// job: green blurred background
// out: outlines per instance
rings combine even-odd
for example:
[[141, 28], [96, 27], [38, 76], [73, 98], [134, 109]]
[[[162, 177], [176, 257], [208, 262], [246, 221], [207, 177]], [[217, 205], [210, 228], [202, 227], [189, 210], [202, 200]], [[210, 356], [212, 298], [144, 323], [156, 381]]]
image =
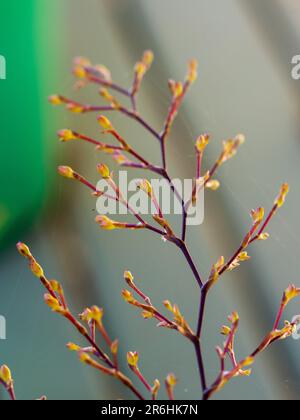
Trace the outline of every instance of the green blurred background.
[[[143, 111], [157, 128], [162, 125], [169, 99], [167, 78], [183, 78], [186, 60], [195, 56], [200, 62], [200, 79], [190, 95], [176, 124], [168, 152], [174, 176], [191, 177], [193, 164], [193, 140], [199, 132], [210, 131], [215, 138], [205, 162], [208, 168], [219, 149], [221, 140], [239, 132], [245, 133], [248, 139], [239, 156], [221, 171], [222, 190], [215, 194], [207, 194], [205, 224], [189, 233], [195, 257], [205, 274], [221, 254], [230, 255], [240, 240], [248, 223], [248, 210], [255, 206], [271, 204], [282, 181], [289, 181], [292, 189], [287, 205], [272, 224], [270, 241], [251, 250], [253, 259], [223, 281], [212, 294], [205, 332], [205, 353], [211, 382], [216, 374], [217, 364], [214, 347], [220, 343], [219, 328], [232, 310], [239, 310], [242, 321], [239, 350], [240, 357], [249, 353], [271, 326], [284, 288], [291, 282], [300, 283], [298, 264], [299, 246], [299, 119], [300, 83], [291, 79], [291, 59], [299, 50], [300, 33], [299, 29], [300, 9], [298, 0], [151, 0], [35, 0], [13, 1], [1, 3], [0, 24], [0, 54], [7, 58], [7, 81], [0, 81], [1, 140], [0, 169], [1, 188], [0, 199], [0, 314], [7, 318], [7, 341], [0, 341], [0, 362], [9, 364], [14, 372], [17, 396], [24, 400], [46, 394], [51, 399], [108, 399], [126, 396], [116, 383], [98, 375], [78, 363], [77, 359], [65, 349], [65, 342], [78, 340], [75, 333], [43, 305], [41, 290], [16, 252], [13, 244], [20, 239], [29, 243], [51, 277], [61, 279], [76, 311], [95, 303], [105, 308], [108, 327], [113, 336], [120, 336], [122, 351], [136, 350], [141, 353], [145, 374], [153, 379], [174, 371], [180, 379], [177, 395], [181, 399], [198, 397], [198, 380], [192, 350], [179, 336], [154, 328], [152, 323], [144, 323], [121, 301], [122, 273], [127, 268], [133, 271], [156, 303], [168, 298], [178, 303], [190, 322], [194, 324], [197, 293], [191, 275], [176, 250], [151, 236], [99, 232], [94, 223], [94, 205], [86, 191], [57, 177], [56, 164], [70, 164], [96, 181], [95, 166], [101, 159], [97, 153], [81, 144], [59, 145], [55, 135], [57, 129], [70, 126], [91, 135], [99, 132], [94, 115], [73, 117], [60, 109], [53, 109], [47, 102], [47, 95], [58, 92], [89, 102], [100, 101], [95, 88], [74, 93], [70, 65], [74, 56], [87, 56], [110, 67], [115, 79], [126, 85], [130, 85], [133, 65], [147, 47], [155, 51], [156, 59], [152, 72], [148, 75], [140, 100]], [[298, 399], [300, 388], [299, 342], [291, 339], [277, 346], [260, 358], [251, 378], [233, 381], [218, 397], [225, 399]], [[151, 140], [138, 126], [115, 114], [112, 120], [139, 150], [155, 160], [158, 156]], [[296, 302], [287, 315], [289, 319], [300, 312]]]

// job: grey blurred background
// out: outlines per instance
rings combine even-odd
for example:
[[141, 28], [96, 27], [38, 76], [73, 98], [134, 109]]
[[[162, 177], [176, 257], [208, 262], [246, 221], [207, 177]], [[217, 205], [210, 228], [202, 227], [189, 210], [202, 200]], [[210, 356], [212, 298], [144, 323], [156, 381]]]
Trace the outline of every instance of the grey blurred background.
[[[64, 32], [61, 40], [65, 52], [59, 65], [60, 75], [49, 73], [48, 83], [52, 90], [93, 102], [99, 100], [95, 91], [88, 89], [79, 94], [73, 92], [69, 66], [74, 56], [82, 55], [107, 65], [112, 70], [114, 79], [126, 85], [130, 85], [133, 65], [145, 48], [155, 51], [155, 64], [144, 85], [140, 100], [141, 109], [156, 128], [161, 127], [169, 99], [167, 78], [184, 78], [187, 59], [194, 57], [200, 61], [200, 78], [189, 95], [174, 128], [168, 151], [173, 176], [192, 177], [194, 137], [203, 132], [211, 132], [214, 138], [205, 161], [208, 169], [219, 152], [222, 140], [242, 131], [248, 140], [236, 158], [224, 167], [219, 175], [223, 187], [216, 193], [206, 193], [205, 225], [190, 230], [189, 237], [194, 257], [205, 276], [220, 255], [231, 256], [249, 225], [249, 210], [260, 205], [270, 208], [282, 182], [290, 182], [291, 192], [287, 204], [272, 223], [269, 242], [255, 245], [251, 250], [252, 260], [233, 273], [226, 275], [210, 296], [205, 327], [203, 344], [210, 382], [216, 378], [218, 363], [214, 348], [223, 341], [218, 331], [233, 310], [239, 311], [241, 319], [238, 347], [239, 358], [249, 354], [272, 326], [283, 290], [292, 282], [300, 284], [299, 267], [299, 120], [300, 84], [291, 78], [291, 58], [300, 51], [300, 6], [298, 0], [88, 0], [52, 0], [53, 8], [62, 3], [60, 21]], [[155, 328], [152, 322], [144, 322], [120, 297], [123, 269], [130, 269], [140, 280], [143, 288], [157, 304], [167, 298], [177, 302], [191, 324], [195, 326], [198, 303], [198, 291], [190, 272], [176, 249], [149, 234], [106, 233], [98, 230], [94, 223], [94, 202], [84, 189], [57, 178], [45, 214], [22, 239], [27, 242], [50, 276], [62, 280], [74, 308], [79, 313], [86, 305], [97, 304], [105, 308], [107, 325], [113, 336], [120, 337], [122, 351], [137, 350], [141, 355], [141, 366], [148, 379], [163, 378], [170, 372], [175, 372], [179, 379], [176, 396], [181, 399], [199, 399], [199, 381], [192, 347], [176, 334]], [[77, 336], [67, 325], [44, 306], [41, 290], [12, 246], [0, 254], [0, 313], [7, 318], [8, 340], [0, 342], [0, 359], [13, 368], [19, 398], [30, 399], [46, 393], [50, 399], [112, 399], [128, 397], [115, 381], [108, 380], [79, 364], [75, 356], [66, 352], [65, 343], [77, 340]], [[252, 400], [298, 399], [300, 390], [300, 342], [291, 339], [274, 347], [258, 359], [251, 377], [233, 380], [216, 398]], [[86, 145], [61, 145], [55, 143], [56, 163], [70, 164], [96, 181], [95, 165], [103, 159]], [[155, 142], [137, 126], [119, 115], [110, 118], [139, 150], [151, 157], [158, 158]], [[47, 113], [55, 113], [57, 124], [48, 140], [54, 142], [57, 129], [66, 126], [92, 134], [99, 133], [94, 116], [74, 117], [48, 106]], [[300, 311], [296, 302], [289, 307], [285, 318], [290, 319]], [[50, 35], [57, 30], [52, 20], [48, 26], [41, 29]]]

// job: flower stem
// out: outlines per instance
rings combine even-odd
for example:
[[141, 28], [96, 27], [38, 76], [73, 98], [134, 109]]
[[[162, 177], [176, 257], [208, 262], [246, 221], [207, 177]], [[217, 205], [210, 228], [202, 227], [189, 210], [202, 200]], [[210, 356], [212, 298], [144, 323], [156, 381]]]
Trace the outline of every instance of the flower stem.
[[185, 242], [182, 241], [178, 239], [174, 241], [175, 243], [180, 249], [184, 255], [191, 269], [198, 284], [201, 289], [203, 288], [203, 282], [200, 275], [198, 270], [194, 262], [186, 245]]
[[195, 349], [197, 360], [200, 377], [203, 394], [205, 394], [205, 392], [207, 388], [206, 376], [205, 371], [203, 358], [202, 353], [201, 345], [200, 341], [196, 342], [195, 341], [194, 347], [195, 345]]

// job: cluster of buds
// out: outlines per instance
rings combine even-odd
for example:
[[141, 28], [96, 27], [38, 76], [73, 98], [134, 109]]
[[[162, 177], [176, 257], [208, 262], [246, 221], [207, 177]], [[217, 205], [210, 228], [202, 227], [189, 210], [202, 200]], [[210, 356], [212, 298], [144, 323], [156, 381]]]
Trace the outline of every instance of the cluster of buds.
[[152, 64], [154, 59], [154, 55], [152, 51], [149, 50], [144, 52], [142, 59], [136, 63], [134, 71], [134, 80], [131, 92], [132, 97], [135, 97], [136, 95], [139, 91], [141, 87], [142, 82], [145, 76], [145, 75], [150, 68]]
[[[239, 324], [239, 317], [237, 313], [234, 313], [228, 318], [232, 325], [231, 327], [223, 326], [220, 333], [228, 338], [224, 344], [223, 349], [218, 346], [216, 350], [221, 362], [221, 366], [220, 373], [214, 384], [210, 388], [206, 390], [205, 399], [209, 398], [214, 394], [222, 389], [232, 378], [239, 376], [250, 376], [252, 372], [251, 369], [244, 369], [253, 365], [257, 356], [269, 348], [269, 346], [278, 341], [287, 339], [296, 331], [297, 324], [300, 320], [300, 316], [292, 322], [286, 321], [285, 320], [283, 328], [279, 328], [279, 324], [282, 320], [283, 312], [289, 302], [300, 295], [300, 288], [296, 288], [294, 285], [290, 285], [284, 292], [279, 311], [273, 329], [264, 339], [251, 355], [250, 355], [238, 363], [237, 360], [235, 350], [235, 339]], [[225, 366], [225, 362], [228, 355], [233, 367], [230, 371], [226, 371]]]
[[[210, 398], [215, 392], [219, 391], [235, 376], [248, 376], [251, 372], [249, 368], [253, 363], [256, 356], [276, 341], [289, 337], [295, 329], [297, 322], [286, 322], [283, 329], [278, 328], [284, 311], [290, 301], [300, 295], [300, 289], [292, 285], [285, 291], [273, 329], [254, 352], [241, 362], [237, 362], [235, 347], [235, 340], [239, 325], [239, 315], [234, 312], [229, 318], [231, 326], [223, 326], [222, 333], [226, 338], [224, 346], [216, 348], [221, 364], [220, 374], [211, 388], [207, 386], [205, 369], [201, 347], [202, 339], [202, 329], [208, 292], [225, 272], [230, 272], [249, 259], [248, 248], [252, 243], [269, 239], [266, 228], [277, 211], [284, 203], [290, 187], [284, 183], [270, 213], [265, 218], [265, 210], [261, 207], [251, 212], [252, 224], [237, 250], [227, 262], [223, 256], [213, 266], [208, 280], [204, 282], [191, 256], [186, 243], [188, 209], [197, 202], [201, 187], [215, 191], [220, 187], [220, 183], [215, 177], [217, 170], [234, 156], [246, 139], [242, 134], [225, 141], [221, 153], [212, 167], [202, 177], [202, 166], [204, 153], [210, 141], [209, 134], [203, 134], [196, 139], [195, 146], [197, 165], [195, 184], [190, 200], [186, 202], [179, 194], [168, 173], [166, 151], [166, 143], [182, 103], [189, 89], [197, 78], [198, 68], [196, 60], [190, 60], [185, 82], [170, 80], [169, 85], [172, 98], [162, 130], [158, 131], [138, 113], [137, 96], [146, 73], [151, 67], [154, 58], [152, 51], [147, 51], [135, 66], [132, 85], [128, 90], [114, 82], [110, 71], [104, 65], [93, 65], [88, 59], [80, 57], [75, 60], [73, 73], [77, 80], [76, 87], [80, 88], [92, 83], [100, 86], [100, 95], [106, 102], [105, 106], [98, 106], [83, 104], [60, 95], [53, 95], [49, 99], [53, 105], [65, 105], [68, 110], [74, 113], [97, 112], [98, 116], [97, 120], [103, 130], [102, 134], [112, 136], [115, 144], [106, 143], [68, 129], [61, 130], [57, 135], [62, 142], [82, 140], [95, 146], [97, 150], [110, 154], [116, 163], [123, 167], [147, 170], [159, 175], [167, 180], [175, 196], [181, 201], [183, 211], [182, 232], [178, 236], [163, 214], [150, 183], [144, 179], [138, 186], [150, 198], [156, 209], [156, 213], [153, 217], [155, 225], [149, 224], [131, 208], [113, 179], [113, 172], [104, 164], [97, 165], [97, 171], [113, 190], [113, 196], [98, 190], [92, 183], [68, 166], [59, 166], [59, 174], [66, 178], [78, 181], [91, 190], [94, 197], [104, 196], [123, 204], [137, 220], [137, 224], [117, 222], [103, 215], [97, 216], [96, 221], [103, 230], [128, 229], [147, 229], [174, 244], [181, 250], [199, 285], [201, 293], [197, 334], [193, 332], [177, 306], [165, 301], [165, 307], [172, 315], [172, 320], [159, 311], [136, 284], [131, 273], [126, 271], [124, 277], [129, 289], [123, 289], [123, 297], [127, 303], [141, 310], [144, 319], [155, 319], [160, 327], [168, 328], [176, 331], [193, 343], [196, 352], [204, 400]], [[89, 347], [84, 348], [70, 342], [68, 348], [78, 354], [81, 361], [107, 375], [115, 377], [131, 390], [138, 399], [144, 399], [130, 379], [121, 372], [118, 367], [119, 342], [110, 338], [103, 324], [103, 310], [95, 306], [86, 309], [80, 316], [81, 323], [71, 313], [67, 305], [61, 285], [55, 281], [49, 281], [26, 245], [18, 244], [18, 251], [28, 259], [33, 274], [39, 278], [46, 289], [45, 301], [49, 307], [69, 320], [89, 343]], [[109, 119], [102, 114], [108, 112], [117, 112], [133, 120], [160, 142], [162, 166], [151, 163], [132, 147], [120, 134]], [[153, 387], [140, 372], [138, 352], [128, 352], [127, 361], [131, 370], [155, 400], [161, 386], [159, 380], [155, 379]], [[178, 379], [171, 373], [165, 380], [166, 391], [170, 400], [174, 400], [174, 389]], [[99, 331], [112, 356], [107, 355], [96, 343], [96, 332]], [[124, 105], [113, 95], [111, 91], [130, 100], [130, 106]], [[226, 371], [225, 365], [228, 357], [233, 369]]]
[[[43, 269], [36, 261], [32, 255], [28, 247], [22, 243], [18, 243], [17, 248], [21, 255], [28, 259], [33, 274], [39, 278], [46, 289], [48, 293], [44, 297], [46, 304], [55, 312], [65, 317], [76, 329], [85, 340], [89, 343], [89, 347], [82, 347], [74, 343], [69, 343], [67, 346], [69, 350], [78, 354], [80, 361], [98, 370], [107, 375], [115, 377], [131, 390], [137, 398], [144, 399], [130, 379], [119, 370], [118, 354], [119, 350], [119, 344], [118, 340], [112, 340], [106, 330], [103, 323], [103, 317], [104, 313], [102, 309], [96, 306], [92, 306], [91, 308], [87, 308], [79, 315], [80, 321], [73, 315], [67, 305], [62, 286], [55, 280], [48, 280], [45, 276]], [[5, 366], [0, 369], [0, 380], [10, 393], [13, 396], [13, 383], [9, 369]], [[111, 357], [107, 355], [103, 349], [96, 343], [96, 331], [100, 332], [101, 336], [111, 352]], [[88, 329], [82, 324], [83, 323], [87, 324]]]
[[141, 302], [135, 298], [133, 293], [130, 290], [124, 289], [122, 293], [123, 299], [129, 304], [137, 308], [142, 310], [142, 317], [147, 320], [150, 319], [155, 319], [159, 322], [158, 327], [168, 328], [177, 331], [182, 335], [187, 338], [194, 343], [197, 339], [196, 336], [181, 313], [177, 305], [172, 305], [169, 300], [164, 301], [164, 305], [167, 310], [172, 314], [174, 320], [171, 320], [160, 312], [152, 303], [149, 297], [145, 295], [135, 283], [133, 275], [128, 270], [124, 274], [124, 278], [127, 284], [130, 288], [143, 302]]
[[197, 60], [190, 60], [188, 67], [188, 72], [184, 83], [173, 81], [175, 80], [169, 80], [169, 87], [172, 94], [172, 101], [169, 110], [161, 137], [164, 144], [170, 134], [172, 126], [178, 114], [179, 110], [184, 98], [192, 84], [194, 83], [197, 78], [198, 72], [197, 73], [198, 65]]

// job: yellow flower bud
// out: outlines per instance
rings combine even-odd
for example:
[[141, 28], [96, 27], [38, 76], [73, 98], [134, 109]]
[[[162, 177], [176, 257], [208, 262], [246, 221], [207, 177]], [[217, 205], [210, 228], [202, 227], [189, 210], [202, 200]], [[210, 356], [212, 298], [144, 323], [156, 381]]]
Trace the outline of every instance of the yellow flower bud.
[[127, 160], [126, 156], [119, 152], [114, 152], [113, 157], [114, 160], [117, 164], [122, 165], [128, 162], [128, 158]]
[[271, 236], [267, 233], [263, 233], [258, 236], [258, 240], [263, 241], [265, 241], [269, 239], [270, 237]]
[[221, 330], [221, 334], [225, 336], [229, 336], [231, 332], [231, 328], [230, 328], [227, 326], [223, 326]]
[[32, 255], [28, 246], [25, 244], [21, 242], [20, 241], [17, 245], [17, 248], [20, 254], [25, 257], [28, 258], [32, 258]]
[[159, 391], [161, 387], [160, 381], [157, 378], [154, 382], [154, 385], [152, 389], [152, 394], [155, 399], [156, 399]]
[[81, 351], [81, 347], [73, 343], [68, 343], [67, 346], [68, 349], [73, 352], [77, 352]]
[[239, 373], [240, 376], [248, 377], [251, 376], [252, 372], [252, 369], [247, 369], [249, 370], [240, 370]]
[[172, 305], [170, 301], [166, 300], [163, 302], [163, 303], [167, 310], [173, 313], [174, 313], [174, 310]]
[[63, 102], [60, 96], [58, 95], [53, 95], [48, 98], [50, 103], [53, 105], [59, 105], [63, 104]]
[[61, 305], [58, 300], [51, 295], [49, 294], [45, 294], [44, 297], [44, 301], [49, 308], [54, 312], [61, 314], [63, 314], [66, 312], [64, 308]]
[[223, 155], [221, 161], [219, 162], [220, 164], [224, 163], [229, 160], [235, 156], [237, 152], [239, 147], [245, 142], [245, 136], [241, 134], [238, 134], [234, 139], [230, 139], [226, 141], [223, 142]]
[[145, 65], [149, 68], [152, 64], [154, 60], [154, 53], [150, 50], [148, 50], [144, 52], [143, 58], [142, 60]]
[[106, 216], [97, 216], [96, 218], [96, 222], [102, 229], [107, 230], [113, 230], [117, 229], [117, 227], [114, 221], [111, 220], [111, 219]]
[[204, 134], [202, 135], [201, 135], [197, 138], [195, 146], [198, 153], [203, 153], [206, 148], [208, 145], [210, 140], [210, 136], [208, 134]]
[[63, 289], [60, 283], [56, 280], [52, 280], [51, 279], [50, 284], [54, 292], [56, 292], [60, 294], [63, 294]]
[[221, 184], [220, 183], [218, 180], [211, 180], [206, 183], [206, 187], [207, 189], [211, 189], [213, 191], [217, 191], [220, 187]]
[[122, 291], [122, 295], [124, 299], [127, 303], [131, 303], [135, 301], [133, 296], [131, 292], [125, 289]]
[[298, 288], [294, 285], [292, 284], [285, 290], [283, 300], [283, 305], [286, 306], [290, 303], [289, 302], [300, 295], [300, 288]]
[[58, 136], [61, 141], [64, 142], [70, 141], [78, 139], [78, 137], [72, 130], [68, 129], [63, 129], [58, 132]]
[[147, 311], [143, 311], [141, 315], [142, 315], [142, 317], [146, 320], [154, 318], [154, 314], [151, 312]]
[[231, 323], [234, 324], [238, 322], [239, 320], [239, 314], [237, 312], [233, 312], [228, 318]]
[[88, 308], [86, 308], [83, 313], [79, 315], [80, 319], [85, 322], [90, 322], [92, 318], [91, 310]]
[[0, 367], [0, 378], [4, 383], [6, 386], [10, 386], [12, 383], [12, 377], [10, 369], [5, 365], [4, 365]]
[[145, 74], [147, 70], [147, 66], [142, 62], [138, 62], [137, 64], [136, 62], [135, 68], [135, 72], [139, 79], [142, 79]]
[[128, 352], [127, 355], [127, 361], [129, 366], [133, 368], [137, 368], [139, 359], [139, 356], [137, 352]]
[[173, 87], [173, 95], [175, 98], [179, 98], [182, 95], [183, 91], [183, 84], [180, 82], [176, 82]]
[[284, 205], [286, 198], [286, 197], [289, 192], [289, 185], [286, 183], [282, 185], [280, 193], [275, 202], [275, 206], [276, 204], [278, 208], [280, 208]]
[[79, 356], [79, 360], [83, 363], [90, 363], [92, 362], [92, 358], [87, 354], [84, 352], [80, 352]]
[[169, 374], [166, 379], [166, 383], [172, 388], [173, 388], [177, 385], [178, 381], [175, 375], [173, 374]]
[[58, 174], [62, 176], [69, 179], [75, 179], [75, 174], [72, 168], [71, 168], [67, 166], [59, 166], [58, 169]]
[[130, 271], [125, 271], [124, 276], [125, 281], [129, 284], [133, 284], [134, 282], [134, 277]]
[[113, 130], [114, 128], [112, 124], [108, 118], [102, 115], [98, 118], [98, 120], [99, 124], [106, 130]]
[[70, 112], [78, 114], [83, 113], [85, 109], [84, 106], [73, 103], [69, 103], [68, 105], [67, 103], [67, 108]]
[[238, 260], [242, 262], [250, 260], [251, 258], [248, 254], [247, 252], [243, 252], [239, 254], [238, 259]]
[[116, 340], [112, 343], [111, 347], [111, 351], [113, 355], [117, 355], [118, 354], [119, 346], [119, 342], [120, 341]]
[[196, 59], [194, 59], [190, 61], [188, 65], [188, 71], [187, 80], [191, 83], [195, 82], [198, 76], [198, 63]]
[[138, 183], [138, 188], [139, 188], [147, 194], [147, 195], [152, 196], [153, 192], [152, 186], [150, 182], [148, 180], [144, 179]]
[[75, 77], [82, 78], [80, 79], [86, 78], [87, 74], [86, 71], [82, 65], [76, 65], [73, 70], [73, 75], [74, 73]]
[[103, 309], [96, 306], [93, 306], [91, 309], [91, 316], [93, 320], [99, 323], [101, 323], [103, 318], [104, 312], [104, 310]]
[[254, 223], [257, 224], [261, 223], [263, 221], [265, 212], [264, 208], [260, 207], [260, 208], [251, 211], [251, 215]]
[[97, 164], [97, 169], [99, 173], [103, 178], [104, 179], [108, 179], [112, 176], [111, 175], [109, 168], [104, 164], [99, 164], [98, 166]]
[[44, 277], [44, 272], [41, 266], [33, 259], [32, 260], [30, 263], [30, 268], [32, 272], [35, 276], [39, 278]]

